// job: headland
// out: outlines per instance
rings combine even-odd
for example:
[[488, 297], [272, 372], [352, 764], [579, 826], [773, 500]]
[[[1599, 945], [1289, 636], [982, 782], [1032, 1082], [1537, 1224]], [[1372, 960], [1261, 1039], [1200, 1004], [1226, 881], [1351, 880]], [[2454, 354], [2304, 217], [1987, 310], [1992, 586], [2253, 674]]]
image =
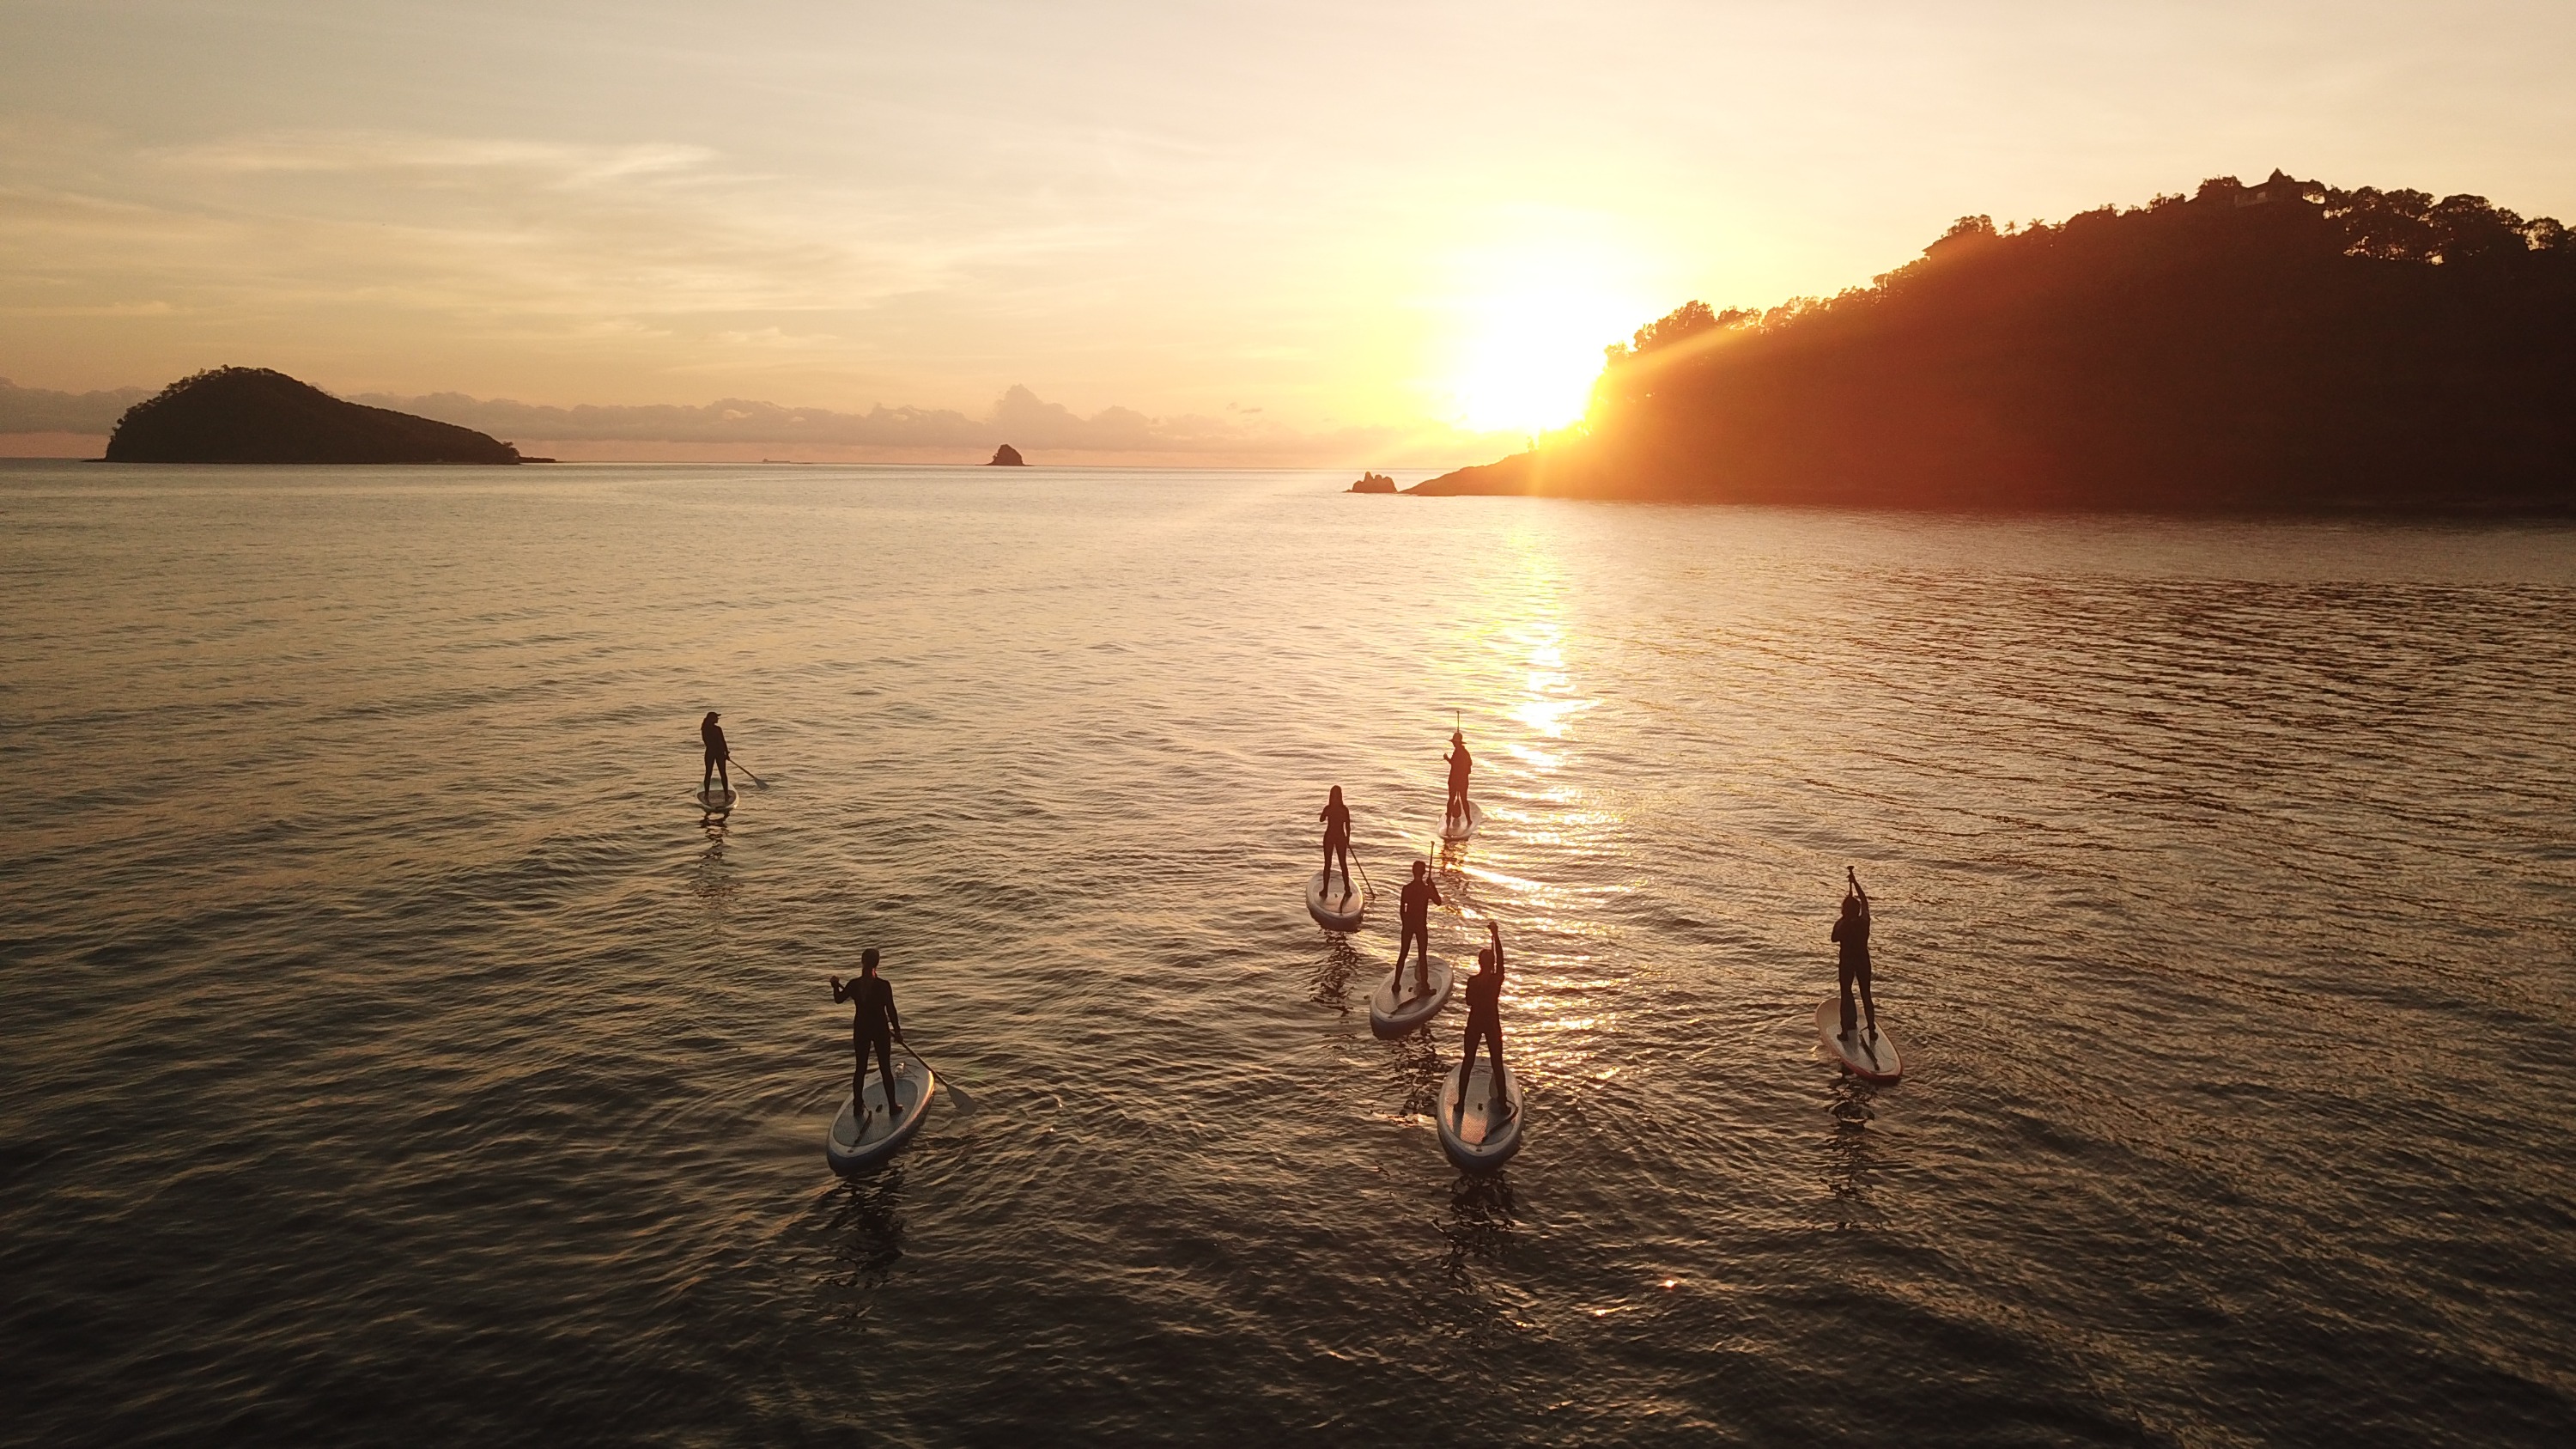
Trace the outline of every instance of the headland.
[[1506, 494], [1888, 508], [2224, 512], [2576, 514], [2576, 237], [2553, 218], [2526, 219], [2477, 197], [2330, 187], [2276, 172], [2258, 186], [2214, 178], [2195, 193], [2000, 230], [1985, 216], [1963, 218], [1913, 262], [1829, 299], [1798, 299], [1764, 312], [1687, 303], [1610, 350], [1585, 423], [1512, 458], [1446, 473], [1407, 491], [1426, 495]]

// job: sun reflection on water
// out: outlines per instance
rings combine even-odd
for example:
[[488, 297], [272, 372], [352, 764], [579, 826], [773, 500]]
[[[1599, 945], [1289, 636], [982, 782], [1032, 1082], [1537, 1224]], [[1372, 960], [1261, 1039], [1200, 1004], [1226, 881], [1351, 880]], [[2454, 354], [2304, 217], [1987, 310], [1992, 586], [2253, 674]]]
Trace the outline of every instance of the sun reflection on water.
[[1551, 1077], [1592, 1073], [1595, 1047], [1615, 1026], [1615, 1003], [1629, 976], [1610, 944], [1603, 906], [1637, 888], [1624, 874], [1623, 818], [1592, 793], [1586, 778], [1582, 720], [1602, 705], [1580, 676], [1585, 644], [1569, 613], [1550, 520], [1534, 517], [1503, 536], [1500, 566], [1468, 607], [1465, 646], [1446, 663], [1469, 745], [1483, 762], [1472, 787], [1489, 820], [1473, 841], [1441, 857], [1461, 917], [1478, 935], [1488, 914], [1501, 923], [1512, 969], [1503, 995], [1507, 1049], [1538, 1085]]

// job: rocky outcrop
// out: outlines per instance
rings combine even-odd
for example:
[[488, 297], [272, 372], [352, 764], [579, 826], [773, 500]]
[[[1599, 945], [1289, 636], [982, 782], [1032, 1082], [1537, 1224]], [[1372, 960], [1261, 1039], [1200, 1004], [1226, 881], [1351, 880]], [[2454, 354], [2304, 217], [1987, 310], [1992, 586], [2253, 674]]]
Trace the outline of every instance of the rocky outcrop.
[[1364, 471], [1363, 476], [1349, 488], [1348, 492], [1366, 494], [1392, 494], [1398, 491], [1392, 477]]
[[408, 414], [346, 402], [287, 375], [265, 368], [224, 367], [186, 377], [126, 411], [116, 425], [105, 454], [109, 462], [307, 464], [514, 464], [524, 461], [514, 447], [477, 431]]
[[1025, 462], [1018, 450], [1007, 442], [999, 446], [987, 466], [1024, 466]]

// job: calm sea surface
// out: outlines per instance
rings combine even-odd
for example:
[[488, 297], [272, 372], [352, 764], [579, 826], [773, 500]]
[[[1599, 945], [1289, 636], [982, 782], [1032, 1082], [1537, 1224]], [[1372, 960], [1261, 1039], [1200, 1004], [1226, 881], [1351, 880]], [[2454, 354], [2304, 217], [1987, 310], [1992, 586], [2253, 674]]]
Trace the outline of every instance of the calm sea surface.
[[[0, 471], [0, 713], [10, 808], [0, 873], [0, 1436], [17, 1443], [1738, 1443], [2547, 1444], [2576, 1437], [2576, 531], [2547, 528], [2031, 521], [1343, 496], [1344, 475], [794, 468], [154, 470], [22, 465]], [[1344, 946], [1303, 914], [1325, 788], [1344, 785], [1381, 888], [1429, 847], [1453, 710], [1477, 753], [1487, 832], [1441, 865], [1451, 899], [1502, 921], [1514, 963], [1505, 1040], [1530, 1089], [1526, 1149], [1493, 1180], [1460, 1178], [1422, 1115], [1464, 1022], [1392, 1045], [1369, 1036], [1364, 999], [1392, 946], [1390, 901]], [[913, 1045], [968, 1088], [889, 1170], [840, 1182], [820, 1148], [847, 1081], [847, 1020], [827, 985], [881, 945]], [[1813, 1046], [1845, 865], [1877, 896], [1880, 1004], [1911, 1069], [1891, 1090], [1842, 1081]], [[771, 787], [710, 829], [689, 799], [706, 708]]]

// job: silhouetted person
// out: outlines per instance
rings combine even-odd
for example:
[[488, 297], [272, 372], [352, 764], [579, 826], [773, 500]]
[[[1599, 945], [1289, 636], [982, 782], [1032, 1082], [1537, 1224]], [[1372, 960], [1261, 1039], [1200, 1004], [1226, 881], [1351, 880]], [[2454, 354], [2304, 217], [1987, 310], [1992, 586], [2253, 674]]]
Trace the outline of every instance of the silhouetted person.
[[702, 791], [721, 777], [725, 790], [730, 793], [729, 770], [729, 750], [724, 733], [718, 724], [719, 714], [711, 710], [704, 718], [700, 729], [704, 746], [704, 772], [702, 778]]
[[889, 984], [878, 976], [879, 952], [873, 947], [863, 950], [860, 976], [845, 985], [838, 977], [831, 978], [835, 1002], [854, 1002], [853, 1030], [855, 1061], [853, 1081], [853, 1111], [863, 1131], [870, 1112], [863, 1097], [870, 1052], [876, 1054], [890, 1119], [900, 1116], [890, 1055], [891, 1039], [900, 1040], [899, 1018]]
[[1414, 948], [1417, 980], [1416, 997], [1428, 994], [1427, 914], [1431, 904], [1446, 904], [1429, 875], [1427, 861], [1416, 860], [1412, 868], [1412, 878], [1400, 891], [1400, 946], [1395, 968], [1398, 996], [1401, 1001], [1401, 976], [1408, 948]]
[[1327, 885], [1337, 855], [1341, 865], [1344, 900], [1352, 894], [1350, 854], [1351, 812], [1344, 802], [1341, 787], [1334, 786], [1318, 818], [1324, 822], [1324, 869], [1327, 875]]
[[1871, 963], [1869, 944], [1871, 921], [1869, 899], [1857, 883], [1855, 868], [1847, 867], [1848, 889], [1841, 906], [1841, 916], [1832, 929], [1830, 939], [1840, 944], [1839, 976], [1841, 1033], [1847, 1037], [1854, 1031], [1856, 1016], [1853, 992], [1856, 983], [1866, 1013], [1870, 1040], [1876, 1040], [1874, 1002], [1871, 998]]
[[1464, 822], [1468, 813], [1468, 788], [1472, 765], [1471, 757], [1463, 742], [1463, 733], [1453, 732], [1451, 743], [1453, 752], [1445, 758], [1449, 766], [1447, 803], [1444, 811], [1446, 819]]
[[1508, 1119], [1510, 1111], [1504, 1085], [1504, 1070], [1499, 1012], [1499, 997], [1505, 974], [1504, 952], [1497, 923], [1488, 921], [1492, 944], [1478, 953], [1479, 970], [1466, 987], [1468, 1010], [1457, 1114], [1463, 1118], [1467, 1089], [1481, 1042], [1489, 1048], [1491, 1064], [1487, 1097], [1493, 1108], [1488, 1115], [1489, 1124]]

